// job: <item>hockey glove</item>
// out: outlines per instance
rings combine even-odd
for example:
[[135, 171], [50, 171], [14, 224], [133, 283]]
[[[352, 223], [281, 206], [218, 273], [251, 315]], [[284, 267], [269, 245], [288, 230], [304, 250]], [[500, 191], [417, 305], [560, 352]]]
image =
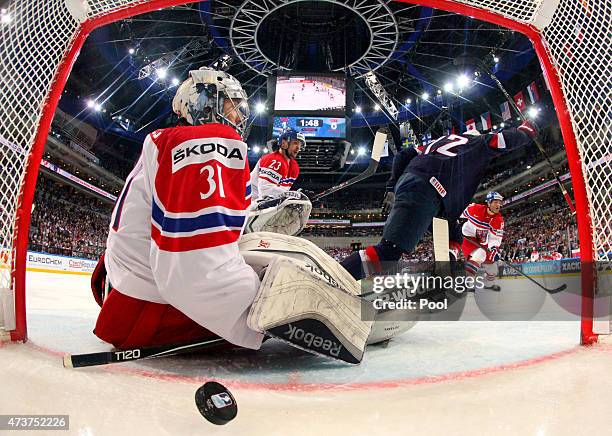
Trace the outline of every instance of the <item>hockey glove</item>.
[[296, 190], [299, 192], [300, 192], [310, 199], [311, 199], [316, 195], [315, 192], [310, 190], [300, 188]]
[[382, 203], [381, 209], [381, 213], [384, 214], [388, 214], [391, 210], [393, 206], [395, 199], [395, 195], [393, 191], [388, 191], [386, 193]]

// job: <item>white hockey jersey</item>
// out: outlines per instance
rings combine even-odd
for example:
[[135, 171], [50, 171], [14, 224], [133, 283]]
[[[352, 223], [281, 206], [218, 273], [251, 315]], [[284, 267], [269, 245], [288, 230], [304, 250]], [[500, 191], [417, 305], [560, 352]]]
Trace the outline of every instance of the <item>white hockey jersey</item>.
[[491, 215], [487, 212], [487, 205], [483, 204], [471, 203], [465, 210], [461, 217], [467, 219], [462, 228], [462, 232], [464, 236], [471, 238], [478, 242], [482, 246], [490, 250], [500, 246], [501, 245], [504, 232], [504, 221], [502, 215], [498, 213]]
[[284, 192], [289, 191], [299, 174], [299, 167], [295, 159], [289, 160], [278, 151], [263, 156], [257, 163], [250, 175], [253, 196], [253, 200], [257, 200], [266, 196], [278, 197]]
[[260, 347], [264, 335], [248, 328], [246, 319], [259, 285], [259, 279], [251, 267], [247, 265], [239, 252], [237, 241], [240, 236], [250, 202], [250, 186], [247, 147], [234, 129], [221, 123], [156, 130], [146, 137], [139, 161], [128, 177], [112, 215], [105, 260], [109, 280], [114, 289], [128, 296], [157, 303], [170, 304], [204, 327], [234, 344], [255, 349]]

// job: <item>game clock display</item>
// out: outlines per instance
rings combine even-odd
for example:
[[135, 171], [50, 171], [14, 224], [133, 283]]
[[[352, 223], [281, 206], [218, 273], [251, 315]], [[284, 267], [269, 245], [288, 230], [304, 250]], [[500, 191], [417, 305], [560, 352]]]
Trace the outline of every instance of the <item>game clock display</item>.
[[345, 118], [331, 117], [274, 117], [273, 126], [273, 137], [279, 136], [284, 129], [293, 128], [303, 133], [306, 137], [317, 138], [346, 138], [346, 122]]

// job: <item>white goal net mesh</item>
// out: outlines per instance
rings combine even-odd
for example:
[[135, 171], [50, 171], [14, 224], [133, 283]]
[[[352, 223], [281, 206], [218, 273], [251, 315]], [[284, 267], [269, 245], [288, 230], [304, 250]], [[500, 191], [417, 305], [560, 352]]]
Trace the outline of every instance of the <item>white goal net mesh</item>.
[[[19, 223], [20, 194], [25, 179], [27, 164], [43, 114], [62, 62], [74, 42], [82, 21], [91, 20], [122, 10], [130, 9], [133, 14], [146, 11], [142, 8], [146, 3], [156, 8], [182, 2], [143, 0], [10, 0], [0, 25], [0, 289], [12, 289], [11, 268], [15, 244], [14, 235]], [[557, 68], [577, 141], [587, 190], [589, 215], [579, 218], [591, 222], [593, 236], [593, 250], [598, 260], [611, 260], [612, 226], [612, 177], [611, 121], [612, 105], [610, 91], [612, 40], [612, 2], [608, 0], [559, 0], [559, 5], [549, 25], [542, 31], [553, 65]], [[455, 4], [462, 4], [492, 12], [521, 23], [537, 24], [540, 16], [549, 4], [555, 5], [557, 0], [457, 0]]]

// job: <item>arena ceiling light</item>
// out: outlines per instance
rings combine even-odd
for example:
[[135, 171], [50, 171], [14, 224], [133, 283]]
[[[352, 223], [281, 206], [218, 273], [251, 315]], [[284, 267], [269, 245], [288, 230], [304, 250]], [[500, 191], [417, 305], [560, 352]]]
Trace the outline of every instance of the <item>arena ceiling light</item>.
[[[345, 71], [354, 77], [359, 78], [366, 74], [379, 68], [387, 62], [393, 54], [398, 43], [399, 35], [398, 24], [394, 13], [388, 6], [386, 0], [325, 0], [326, 3], [333, 4], [349, 9], [364, 21], [371, 35], [368, 48], [357, 60], [345, 67], [333, 69], [332, 71]], [[272, 59], [262, 51], [257, 41], [257, 36], [260, 24], [273, 14], [278, 14], [281, 9], [297, 3], [304, 3], [304, 0], [246, 0], [239, 6], [232, 19], [230, 26], [230, 39], [232, 47], [238, 58], [251, 69], [261, 75], [266, 76], [270, 75], [277, 70], [286, 68], [280, 65], [276, 59]]]
[[464, 89], [470, 84], [471, 80], [466, 74], [461, 74], [457, 79], [457, 83], [459, 90], [463, 90]]
[[422, 99], [424, 100], [428, 100], [430, 96], [429, 95], [427, 92], [424, 92], [421, 96]]
[[165, 68], [159, 68], [156, 70], [156, 74], [159, 79], [165, 79], [167, 76], [167, 69]]
[[257, 102], [255, 108], [255, 112], [258, 114], [264, 113], [266, 109], [265, 104], [261, 103], [263, 102]]
[[172, 65], [183, 62], [211, 51], [211, 47], [208, 41], [203, 39], [191, 39], [186, 45], [166, 54], [160, 58], [145, 65], [139, 70], [138, 79], [141, 80], [149, 77], [153, 74], [157, 74], [159, 78], [159, 72], [161, 69], [168, 71]]
[[171, 86], [176, 86], [180, 83], [179, 79], [175, 77], [176, 78], [172, 78], [171, 84], [173, 85]]
[[355, 112], [357, 113], [361, 113], [362, 110], [360, 106], [356, 106], [355, 108]]
[[533, 119], [537, 118], [539, 110], [535, 107], [531, 107], [528, 111], [528, 116]]
[[451, 82], [447, 82], [444, 86], [444, 91], [448, 93], [452, 93], [454, 88], [452, 83]]
[[253, 150], [254, 153], [257, 154], [260, 152], [260, 147], [256, 145], [255, 145], [252, 150]]

